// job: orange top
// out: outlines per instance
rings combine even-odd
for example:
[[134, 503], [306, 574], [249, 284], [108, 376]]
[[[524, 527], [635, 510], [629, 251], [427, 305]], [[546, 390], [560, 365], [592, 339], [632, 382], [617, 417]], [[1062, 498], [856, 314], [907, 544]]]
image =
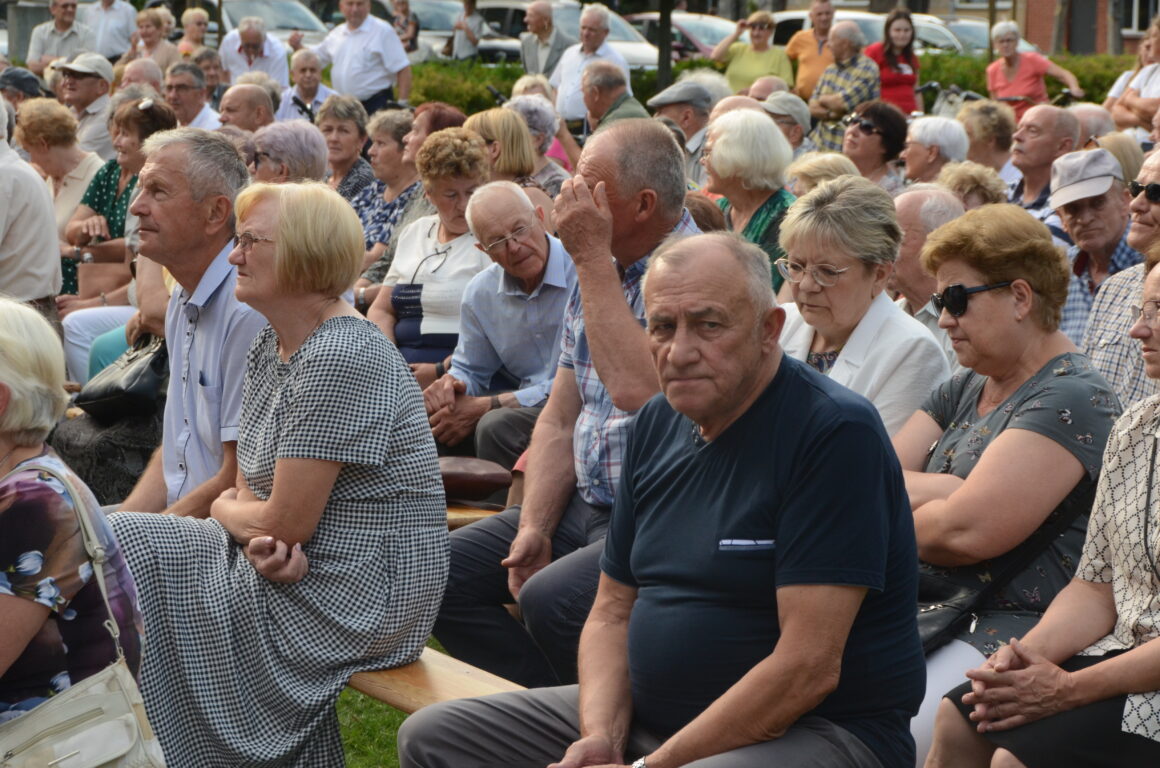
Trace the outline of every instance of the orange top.
[[785, 49], [789, 59], [797, 62], [797, 71], [794, 90], [804, 100], [809, 101], [817, 82], [826, 68], [835, 62], [829, 44], [824, 41], [819, 45], [813, 28], [799, 30], [790, 40]]

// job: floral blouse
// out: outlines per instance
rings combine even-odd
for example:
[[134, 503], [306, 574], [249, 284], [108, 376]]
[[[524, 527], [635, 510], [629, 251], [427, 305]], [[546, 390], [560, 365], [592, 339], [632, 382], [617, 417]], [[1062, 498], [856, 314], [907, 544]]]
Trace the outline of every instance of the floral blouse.
[[[1000, 405], [983, 417], [977, 413], [977, 404], [986, 378], [968, 369], [955, 374], [932, 392], [922, 408], [945, 431], [932, 448], [925, 471], [967, 477], [991, 442], [1005, 429], [1024, 429], [1043, 435], [1067, 449], [1087, 471], [1067, 499], [1082, 498], [1098, 479], [1108, 436], [1121, 408], [1110, 386], [1081, 353], [1068, 353], [1053, 358]], [[1080, 515], [1052, 545], [1003, 588], [980, 616], [973, 632], [965, 632], [957, 638], [969, 643], [988, 656], [1013, 637], [1023, 636], [1037, 621], [1053, 598], [1074, 577], [1087, 524], [1087, 515]], [[977, 589], [1005, 568], [1011, 552], [991, 560], [967, 566], [944, 568], [920, 562], [920, 570], [941, 575], [955, 583]]]
[[[136, 591], [123, 556], [106, 523], [96, 499], [56, 455], [47, 449], [43, 455], [22, 463], [0, 481], [0, 594], [32, 601], [50, 609], [44, 625], [0, 679], [0, 722], [14, 718], [79, 681], [106, 668], [116, 657], [113, 639], [103, 625], [108, 616], [83, 540], [74, 505], [78, 501], [111, 556], [105, 566], [105, 579], [128, 665], [135, 673], [140, 663], [141, 618], [137, 609]], [[51, 468], [56, 474], [67, 475], [84, 498], [75, 501], [58, 478], [35, 465]]]
[[406, 206], [411, 197], [422, 190], [421, 181], [416, 181], [404, 190], [393, 200], [388, 202], [383, 198], [387, 185], [382, 181], [376, 179], [355, 196], [351, 203], [360, 218], [364, 231], [365, 246], [368, 251], [377, 243], [388, 244], [401, 218]]

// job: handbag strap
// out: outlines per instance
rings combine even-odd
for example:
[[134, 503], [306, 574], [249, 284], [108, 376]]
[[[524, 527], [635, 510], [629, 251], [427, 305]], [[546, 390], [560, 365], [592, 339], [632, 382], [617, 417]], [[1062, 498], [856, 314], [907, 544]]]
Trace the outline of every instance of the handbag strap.
[[1031, 565], [1034, 560], [1048, 548], [1053, 540], [1064, 533], [1069, 526], [1084, 512], [1089, 512], [1094, 501], [1095, 486], [1093, 482], [1083, 495], [1073, 499], [1068, 497], [1062, 504], [1056, 519], [1036, 530], [1033, 534], [1014, 550], [1013, 556], [1003, 569], [977, 593], [970, 607], [972, 612], [984, 605], [1018, 575]]
[[108, 559], [108, 553], [98, 536], [88, 515], [84, 510], [83, 499], [76, 486], [67, 475], [63, 475], [47, 465], [31, 460], [18, 465], [1, 480], [5, 479], [18, 471], [33, 469], [49, 474], [63, 484], [72, 501], [86, 551], [93, 565], [93, 573], [101, 593], [108, 617], [103, 624], [112, 637], [119, 659], [124, 659], [124, 652], [119, 640], [120, 630], [110, 603], [104, 570], [104, 566]]

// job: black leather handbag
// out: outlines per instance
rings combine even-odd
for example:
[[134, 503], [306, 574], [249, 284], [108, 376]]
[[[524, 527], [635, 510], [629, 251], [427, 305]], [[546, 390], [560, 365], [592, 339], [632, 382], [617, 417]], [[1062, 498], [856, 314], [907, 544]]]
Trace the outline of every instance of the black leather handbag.
[[164, 338], [147, 335], [141, 336], [134, 345], [111, 364], [89, 380], [75, 398], [75, 405], [104, 424], [111, 424], [128, 417], [155, 413], [160, 395], [164, 394], [168, 378], [168, 356]]

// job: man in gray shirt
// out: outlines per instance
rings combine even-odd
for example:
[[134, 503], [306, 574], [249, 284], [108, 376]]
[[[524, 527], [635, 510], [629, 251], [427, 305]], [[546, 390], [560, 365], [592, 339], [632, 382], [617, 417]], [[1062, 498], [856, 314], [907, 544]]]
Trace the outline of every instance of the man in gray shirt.
[[93, 35], [87, 26], [76, 22], [77, 8], [77, 0], [52, 0], [48, 9], [53, 19], [36, 26], [33, 30], [30, 39], [27, 57], [27, 68], [42, 78], [46, 68], [52, 61], [62, 58], [67, 59], [82, 51], [92, 50], [94, 43]]

